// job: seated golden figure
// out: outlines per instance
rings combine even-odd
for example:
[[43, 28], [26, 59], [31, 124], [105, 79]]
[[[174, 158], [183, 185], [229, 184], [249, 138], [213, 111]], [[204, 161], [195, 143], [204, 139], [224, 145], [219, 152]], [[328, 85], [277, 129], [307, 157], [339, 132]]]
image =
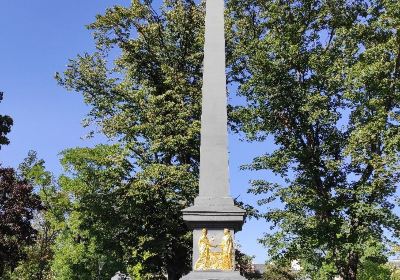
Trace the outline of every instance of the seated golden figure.
[[[224, 229], [224, 235], [221, 242], [219, 246], [212, 245], [208, 239], [207, 234], [207, 229], [202, 229], [202, 234], [198, 242], [199, 251], [199, 255], [198, 259], [195, 264], [195, 270], [233, 270], [233, 239], [230, 233], [229, 229]], [[218, 252], [210, 251], [211, 247], [220, 247], [222, 251]]]

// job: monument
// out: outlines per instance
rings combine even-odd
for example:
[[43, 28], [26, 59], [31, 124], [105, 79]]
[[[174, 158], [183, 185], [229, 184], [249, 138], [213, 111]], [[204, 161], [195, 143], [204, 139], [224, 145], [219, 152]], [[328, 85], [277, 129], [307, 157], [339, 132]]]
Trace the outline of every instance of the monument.
[[183, 219], [193, 231], [193, 262], [192, 271], [181, 279], [188, 280], [216, 280], [223, 279], [227, 280], [244, 279], [235, 269], [234, 250], [233, 242], [235, 232], [241, 230], [244, 221], [245, 211], [235, 206], [230, 195], [228, 167], [227, 105], [225, 64], [224, 7], [224, 0], [206, 0], [205, 39], [204, 54], [202, 100], [201, 133], [199, 194], [195, 199], [194, 205], [183, 210]]

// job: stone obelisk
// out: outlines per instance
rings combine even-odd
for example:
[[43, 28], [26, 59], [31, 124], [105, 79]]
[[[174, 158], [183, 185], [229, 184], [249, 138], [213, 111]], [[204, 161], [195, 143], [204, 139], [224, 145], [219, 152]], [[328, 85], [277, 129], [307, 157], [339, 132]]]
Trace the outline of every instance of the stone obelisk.
[[227, 109], [225, 61], [224, 10], [224, 0], [206, 0], [205, 39], [204, 54], [202, 99], [201, 134], [199, 195], [195, 199], [194, 205], [183, 210], [183, 217], [185, 221], [193, 231], [193, 271], [181, 279], [196, 279], [209, 280], [224, 279], [228, 280], [244, 279], [234, 268], [234, 250], [232, 245], [235, 232], [241, 230], [244, 221], [245, 211], [235, 206], [230, 195], [228, 161]]

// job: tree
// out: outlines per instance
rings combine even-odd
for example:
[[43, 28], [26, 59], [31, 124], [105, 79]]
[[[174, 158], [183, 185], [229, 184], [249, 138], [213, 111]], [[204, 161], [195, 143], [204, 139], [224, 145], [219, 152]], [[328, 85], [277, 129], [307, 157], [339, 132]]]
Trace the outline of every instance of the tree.
[[26, 255], [24, 251], [24, 247], [33, 243], [35, 239], [36, 231], [31, 224], [35, 211], [40, 210], [42, 207], [39, 197], [33, 193], [33, 188], [27, 181], [18, 179], [15, 171], [11, 168], [0, 168], [0, 276], [3, 277], [15, 268], [20, 260], [24, 259]]
[[32, 186], [34, 186], [35, 192], [40, 198], [43, 208], [39, 211], [35, 211], [31, 224], [36, 231], [35, 242], [23, 248], [26, 258], [20, 261], [10, 277], [13, 280], [48, 280], [53, 279], [50, 265], [54, 255], [52, 247], [59, 232], [55, 222], [61, 219], [65, 213], [62, 207], [62, 195], [59, 191], [52, 174], [46, 170], [44, 160], [38, 159], [36, 151], [29, 151], [28, 155], [23, 162], [19, 165], [18, 172], [18, 176], [21, 180], [25, 180]]
[[393, 266], [390, 266], [391, 272], [392, 273], [391, 276], [390, 280], [399, 280], [400, 278], [400, 271], [397, 267]]
[[278, 280], [298, 280], [307, 279], [302, 277], [301, 272], [295, 271], [293, 271], [290, 265], [291, 264], [287, 262], [285, 263], [281, 263], [277, 264], [272, 262], [267, 264], [266, 265], [264, 274], [265, 278], [263, 279]]
[[[0, 115], [0, 148], [1, 150], [1, 145], [7, 145], [9, 144], [9, 140], [6, 136], [11, 130], [11, 126], [13, 125], [13, 121], [11, 117], [7, 115]], [[3, 99], [4, 92], [0, 92], [0, 104]]]
[[369, 261], [365, 261], [360, 268], [360, 272], [359, 279], [364, 280], [396, 280], [390, 277], [392, 277], [392, 271], [391, 267], [387, 264], [377, 264], [373, 262]]
[[[244, 132], [248, 140], [275, 142], [277, 148], [255, 158], [253, 162], [245, 167], [254, 170], [270, 170], [283, 180], [271, 178], [253, 181], [251, 192], [260, 196], [260, 204], [266, 206], [264, 216], [276, 229], [265, 236], [263, 243], [268, 246], [270, 256], [274, 259], [298, 259], [307, 264], [306, 269], [315, 270], [324, 265], [331, 267], [346, 280], [356, 279], [363, 259], [379, 263], [385, 262], [385, 244], [390, 237], [396, 237], [400, 228], [400, 220], [393, 210], [396, 186], [399, 181], [399, 155], [400, 139], [399, 126], [400, 24], [399, 20], [400, 2], [392, 0], [379, 0], [369, 1], [269, 0], [265, 1], [247, 0], [242, 1], [230, 0], [228, 6], [231, 46], [236, 46], [230, 50], [231, 79], [239, 83], [239, 94], [247, 100], [245, 105], [234, 108], [231, 116], [236, 120], [234, 129]], [[277, 199], [283, 203], [281, 207], [271, 203]], [[370, 248], [384, 248], [371, 254]]]
[[239, 250], [240, 249], [236, 249], [235, 252], [235, 259], [236, 267], [235, 269], [239, 271], [241, 275], [245, 277], [246, 279], [250, 280], [263, 279], [262, 274], [255, 270], [253, 263], [253, 261], [254, 257], [247, 255]]
[[[73, 209], [76, 214], [68, 216], [66, 223], [73, 222], [74, 227], [68, 227], [71, 233], [59, 237], [57, 243], [67, 248], [72, 244], [76, 246], [90, 246], [97, 252], [97, 246], [107, 246], [97, 242], [100, 234], [95, 226], [99, 223], [109, 229], [115, 226], [119, 231], [114, 240], [109, 240], [119, 244], [113, 250], [120, 255], [115, 258], [120, 266], [122, 256], [130, 273], [143, 280], [150, 274], [153, 280], [167, 273], [169, 279], [178, 279], [190, 269], [191, 236], [182, 219], [181, 210], [190, 205], [197, 193], [197, 186], [199, 163], [201, 79], [202, 75], [204, 10], [202, 6], [186, 0], [165, 1], [159, 9], [150, 2], [136, 0], [128, 7], [114, 6], [96, 19], [89, 27], [93, 31], [98, 51], [92, 54], [84, 54], [71, 61], [63, 75], [56, 74], [60, 84], [83, 95], [85, 102], [93, 108], [88, 115], [88, 122], [97, 125], [106, 136], [119, 143], [119, 148], [100, 146], [93, 149], [71, 150], [64, 153], [64, 163], [72, 173], [65, 176], [61, 184], [64, 190], [74, 196]], [[68, 254], [58, 254], [56, 267], [73, 270], [80, 266], [87, 270], [94, 270], [81, 259], [71, 255], [78, 251], [68, 251]], [[109, 161], [120, 156], [125, 165], [114, 181], [104, 178], [103, 173], [112, 172], [114, 163]], [[108, 203], [100, 204], [104, 192], [114, 195], [113, 202], [107, 198]], [[90, 275], [82, 274], [78, 279], [92, 279]], [[123, 232], [121, 226], [127, 226], [127, 232]], [[107, 153], [115, 149], [116, 153]]]
[[[24, 173], [18, 174], [11, 168], [2, 168], [0, 167], [0, 265], [0, 277], [5, 279], [10, 277], [13, 278], [13, 271], [23, 263], [28, 263], [32, 261], [32, 255], [39, 254], [40, 261], [43, 262], [42, 250], [29, 250], [38, 244], [36, 240], [41, 240], [41, 232], [38, 233], [37, 229], [32, 225], [36, 215], [44, 208], [39, 196], [33, 192], [33, 182], [26, 177]], [[9, 144], [9, 140], [6, 136], [11, 130], [11, 126], [13, 125], [13, 121], [11, 117], [6, 115], [0, 115], [0, 146]], [[40, 277], [33, 278], [31, 274], [26, 277], [19, 271], [16, 279], [44, 279]], [[3, 98], [3, 92], [0, 92], [0, 103]], [[39, 271], [44, 269], [39, 265]], [[39, 249], [43, 249], [41, 245]]]
[[[102, 145], [92, 149], [88, 148], [80, 148], [67, 150], [63, 152], [62, 164], [70, 176], [62, 175], [59, 179], [61, 198], [66, 197], [72, 198], [60, 204], [65, 214], [57, 220], [53, 220], [53, 227], [58, 228], [60, 232], [56, 239], [55, 254], [51, 265], [56, 279], [110, 279], [118, 271], [126, 271], [127, 267], [126, 260], [132, 252], [128, 246], [131, 242], [129, 232], [131, 224], [136, 225], [135, 221], [125, 214], [129, 208], [125, 205], [128, 187], [124, 187], [124, 179], [129, 173], [130, 164], [124, 156], [124, 151], [117, 146]], [[137, 226], [143, 226], [140, 222]]]
[[[61, 231], [56, 241], [55, 254], [52, 269], [57, 279], [94, 279], [100, 274], [102, 278], [107, 279], [114, 275], [116, 271], [128, 271], [130, 275], [136, 279], [164, 279], [164, 272], [161, 268], [160, 258], [165, 254], [187, 254], [190, 245], [186, 245], [186, 238], [190, 237], [185, 227], [181, 225], [179, 219], [166, 221], [172, 215], [178, 215], [177, 207], [173, 203], [174, 199], [179, 199], [180, 195], [169, 195], [168, 199], [159, 201], [161, 196], [165, 196], [165, 190], [158, 188], [148, 190], [148, 182], [135, 179], [129, 180], [131, 164], [127, 159], [128, 152], [117, 145], [112, 146], [100, 145], [94, 148], [85, 148], [71, 149], [64, 152], [62, 162], [69, 175], [61, 177], [59, 181], [62, 192], [72, 199], [66, 208], [65, 215], [66, 219], [61, 219], [58, 223]], [[163, 182], [171, 184], [180, 189], [190, 185], [194, 188], [194, 176], [187, 172], [185, 177], [175, 168], [171, 169], [158, 167], [153, 170], [154, 174], [145, 174], [155, 178], [164, 177]], [[169, 237], [175, 244], [170, 245], [169, 240], [165, 238], [165, 233], [174, 235]], [[181, 251], [170, 252], [174, 248]]]

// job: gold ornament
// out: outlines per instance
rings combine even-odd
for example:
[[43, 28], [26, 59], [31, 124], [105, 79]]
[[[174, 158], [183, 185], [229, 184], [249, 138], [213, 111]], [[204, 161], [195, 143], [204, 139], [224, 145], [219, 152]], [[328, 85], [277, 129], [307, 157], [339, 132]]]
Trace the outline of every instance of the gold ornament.
[[233, 239], [230, 233], [229, 229], [224, 229], [224, 235], [222, 239], [221, 245], [220, 245], [222, 250], [221, 261], [221, 269], [224, 270], [229, 270], [233, 269]]
[[[202, 234], [198, 242], [199, 252], [199, 257], [195, 264], [195, 270], [233, 270], [233, 253], [234, 255], [233, 246], [233, 239], [230, 233], [229, 229], [224, 229], [224, 235], [221, 242], [219, 246], [212, 245], [209, 240], [207, 236], [207, 229], [202, 229]], [[220, 247], [222, 251], [211, 251], [211, 247]]]

